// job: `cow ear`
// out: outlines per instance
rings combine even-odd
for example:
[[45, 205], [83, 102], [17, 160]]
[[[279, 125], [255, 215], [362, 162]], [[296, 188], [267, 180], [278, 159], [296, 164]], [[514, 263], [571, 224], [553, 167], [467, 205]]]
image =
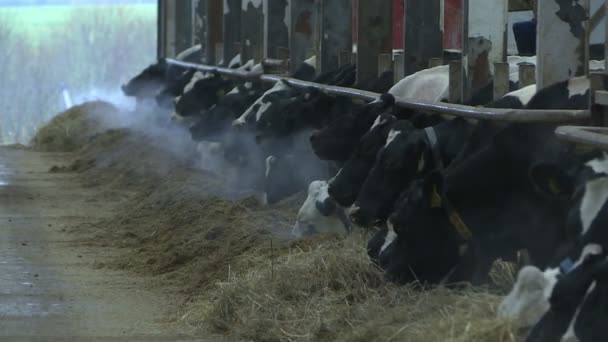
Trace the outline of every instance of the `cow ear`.
[[530, 180], [537, 190], [544, 195], [555, 198], [566, 198], [570, 196], [574, 189], [574, 181], [567, 175], [565, 171], [554, 164], [550, 163], [537, 163], [531, 167], [529, 174]]

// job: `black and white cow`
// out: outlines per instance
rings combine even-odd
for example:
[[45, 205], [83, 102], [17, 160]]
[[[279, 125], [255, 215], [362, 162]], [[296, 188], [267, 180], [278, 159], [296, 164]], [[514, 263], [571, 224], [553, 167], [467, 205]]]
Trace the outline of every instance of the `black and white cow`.
[[182, 96], [178, 97], [175, 102], [175, 112], [173, 116], [174, 120], [180, 121], [181, 118], [191, 118], [194, 120], [198, 119], [202, 112], [207, 110], [218, 103], [219, 100], [234, 87], [234, 83], [230, 80], [224, 79], [221, 75], [213, 73], [205, 73], [207, 74], [197, 73], [201, 76], [194, 77], [191, 81], [192, 87], [187, 86]]
[[[589, 254], [599, 254], [608, 250], [608, 234], [604, 228], [608, 221], [608, 154], [593, 157], [583, 156], [585, 163], [572, 163], [561, 161], [539, 163], [533, 166], [530, 172], [530, 176], [540, 192], [552, 200], [564, 202], [567, 208], [562, 216], [566, 224], [564, 231], [569, 238], [564, 248], [554, 258], [547, 269], [543, 272], [532, 266], [521, 271], [511, 293], [504, 299], [499, 308], [499, 316], [519, 319], [526, 326], [533, 326], [549, 309], [554, 284], [575, 265], [580, 264], [580, 259]], [[565, 295], [555, 294], [556, 300]], [[547, 328], [538, 327], [539, 331], [543, 331]], [[542, 285], [542, 291], [536, 290]], [[587, 291], [588, 286], [581, 291]]]
[[543, 272], [533, 266], [526, 266], [519, 272], [516, 283], [512, 291], [507, 295], [498, 308], [498, 317], [517, 320], [522, 327], [534, 327], [528, 337], [528, 341], [561, 341], [560, 337], [566, 334], [572, 322], [576, 320], [576, 312], [583, 302], [585, 296], [592, 284], [594, 267], [606, 257], [599, 245], [588, 245], [583, 250], [579, 257], [568, 264], [564, 264], [559, 267], [549, 268]]
[[351, 230], [351, 225], [347, 217], [346, 211], [335, 202], [331, 198], [328, 193], [328, 185], [326, 181], [313, 181], [309, 186], [306, 200], [299, 210], [297, 215], [295, 224], [292, 233], [295, 237], [299, 238], [320, 233], [336, 233], [342, 235], [347, 235]]
[[[423, 179], [414, 181], [398, 201], [389, 219], [388, 227], [371, 240], [368, 249], [372, 259], [378, 261], [389, 279], [402, 282], [417, 280], [430, 283], [465, 281], [482, 282], [495, 259], [505, 257], [521, 249], [527, 249], [535, 263], [542, 267], [548, 264], [554, 252], [565, 239], [563, 213], [565, 208], [559, 203], [545, 200], [531, 187], [528, 173], [531, 166], [538, 160], [558, 160], [568, 155], [568, 148], [555, 139], [552, 125], [514, 124], [502, 129], [477, 151], [452, 164], [443, 175], [435, 171]], [[442, 251], [434, 255], [428, 251]]]
[[[482, 278], [493, 260], [519, 248], [528, 248], [536, 265], [547, 265], [553, 252], [565, 238], [564, 231], [557, 228], [564, 225], [564, 220], [555, 220], [564, 210], [564, 205], [553, 201], [545, 201], [531, 185], [528, 173], [532, 165], [540, 161], [552, 161], [564, 159], [571, 155], [569, 148], [555, 139], [553, 132], [554, 126], [545, 124], [512, 124], [505, 127], [496, 127], [487, 134], [478, 130], [476, 139], [470, 139], [458, 158], [457, 166], [450, 166], [445, 176], [417, 181], [403, 195], [396, 206], [388, 226], [369, 242], [370, 257], [380, 262], [387, 272], [389, 278], [404, 281], [412, 281], [413, 272], [419, 272], [415, 276], [430, 283], [440, 281], [451, 272], [450, 281]], [[587, 79], [577, 78], [555, 84], [540, 91], [530, 99], [527, 108], [561, 108], [584, 109], [588, 100], [589, 84]], [[450, 255], [430, 257], [420, 246], [426, 246], [426, 241], [437, 240], [445, 243], [451, 239], [451, 249], [444, 245], [436, 247]], [[463, 228], [462, 219], [469, 226], [469, 230], [476, 238], [467, 243], [456, 233]], [[429, 201], [438, 196], [448, 198], [453, 205], [435, 207]], [[415, 263], [430, 263], [436, 267], [416, 267]], [[527, 230], [509, 229], [509, 225], [515, 227], [527, 227]], [[452, 215], [454, 208], [461, 212], [458, 216]], [[456, 268], [459, 257], [462, 265], [470, 265]], [[491, 213], [496, 207], [503, 208], [500, 212]], [[433, 229], [413, 228], [433, 225]], [[467, 246], [467, 253], [460, 253], [463, 246]], [[508, 217], [503, 216], [508, 212], [518, 213]], [[484, 226], [494, 228], [479, 231]], [[411, 244], [411, 248], [405, 248], [403, 244]], [[505, 194], [497, 198], [496, 193]], [[484, 260], [477, 263], [473, 259]]]
[[193, 141], [212, 140], [216, 140], [227, 132], [230, 127], [232, 122], [252, 104], [261, 95], [260, 91], [261, 87], [255, 85], [251, 82], [237, 85], [233, 90], [220, 99], [217, 104], [212, 107], [208, 110], [202, 111], [198, 121], [189, 128]]
[[[164, 58], [160, 58], [156, 63], [151, 65], [144, 69], [141, 73], [134, 77], [128, 82], [120, 87], [126, 96], [135, 97], [139, 103], [147, 99], [152, 99], [170, 83], [174, 82], [181, 76], [183, 71], [179, 68], [169, 65]], [[190, 62], [200, 62], [202, 55], [202, 50], [201, 45], [196, 45], [179, 53], [175, 59]]]
[[350, 112], [335, 120], [323, 129], [313, 132], [310, 138], [311, 145], [316, 155], [321, 159], [342, 162], [347, 161], [362, 137], [371, 127], [378, 116], [394, 105], [395, 98], [389, 94], [384, 94], [379, 101], [373, 102], [362, 106], [354, 105]]
[[329, 181], [329, 192], [331, 197], [343, 207], [347, 207], [353, 204], [356, 199], [360, 189], [375, 161], [379, 150], [384, 146], [388, 136], [392, 133], [394, 137], [396, 129], [409, 130], [413, 130], [413, 126], [407, 121], [401, 121], [397, 123], [397, 119], [391, 114], [386, 113], [379, 115], [370, 129], [362, 138], [347, 162], [345, 163], [336, 176]]
[[[445, 122], [428, 129], [408, 129], [392, 130], [389, 134], [384, 146], [378, 151], [378, 157], [364, 180], [351, 212], [351, 217], [358, 225], [368, 226], [378, 221], [384, 221], [392, 210], [393, 206], [399, 195], [416, 178], [436, 168], [440, 167], [439, 163], [446, 166], [456, 157], [464, 146], [475, 127], [462, 118]], [[434, 157], [435, 152], [441, 160]]]
[[182, 95], [185, 88], [190, 82], [194, 76], [197, 70], [192, 69], [188, 69], [181, 74], [177, 79], [167, 82], [162, 90], [155, 96], [155, 100], [158, 106], [163, 109], [172, 110], [174, 109], [174, 99], [177, 97]]

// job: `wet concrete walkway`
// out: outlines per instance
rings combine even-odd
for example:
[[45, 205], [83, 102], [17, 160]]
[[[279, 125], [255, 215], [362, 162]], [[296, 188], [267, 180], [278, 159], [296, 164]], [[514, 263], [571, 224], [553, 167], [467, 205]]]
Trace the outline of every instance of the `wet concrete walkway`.
[[0, 341], [89, 341], [93, 340], [148, 341], [153, 340], [164, 341], [193, 340], [169, 331], [166, 316], [167, 299], [150, 290], [145, 290], [144, 280], [126, 274], [94, 268], [94, 261], [104, 254], [113, 252], [79, 246], [66, 232], [66, 228], [87, 223], [111, 213], [113, 208], [121, 203], [109, 201], [88, 201], [94, 194], [92, 189], [84, 189], [75, 182], [72, 174], [57, 174], [47, 172], [52, 165], [64, 165], [66, 156], [61, 154], [38, 153], [21, 150], [0, 148]]

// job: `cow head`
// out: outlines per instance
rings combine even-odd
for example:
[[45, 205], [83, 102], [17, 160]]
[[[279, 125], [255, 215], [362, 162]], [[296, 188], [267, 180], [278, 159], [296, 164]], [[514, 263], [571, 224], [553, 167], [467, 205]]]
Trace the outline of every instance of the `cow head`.
[[380, 100], [363, 106], [353, 105], [353, 109], [349, 114], [341, 116], [332, 122], [322, 130], [314, 132], [310, 138], [311, 145], [316, 155], [322, 160], [343, 161], [348, 160], [351, 154], [357, 145], [362, 136], [368, 131], [373, 124], [376, 118], [389, 107], [393, 105], [395, 100], [393, 96], [389, 94], [383, 94]]
[[442, 174], [438, 172], [432, 172], [427, 177], [413, 181], [410, 187], [402, 193], [387, 223], [389, 229], [388, 238], [380, 251], [378, 257], [388, 279], [400, 281], [410, 281], [414, 279], [423, 283], [440, 283], [456, 267], [462, 255], [466, 252], [467, 244], [456, 232], [448, 219], [442, 201], [442, 195], [444, 191], [444, 183]]
[[298, 212], [296, 222], [293, 229], [292, 234], [297, 237], [309, 236], [319, 233], [336, 233], [346, 235], [349, 230], [348, 222], [344, 220], [346, 216], [343, 209], [330, 197], [327, 191], [328, 185], [326, 181], [313, 181], [308, 188], [308, 194], [304, 203]]
[[582, 163], [570, 160], [557, 163], [551, 162], [538, 162], [530, 168], [530, 179], [538, 191], [550, 200], [564, 201], [569, 209], [567, 222], [568, 236], [573, 239], [583, 235], [586, 242], [591, 243], [598, 243], [608, 247], [608, 235], [600, 228], [608, 218], [606, 210], [602, 210], [608, 200], [608, 154], [604, 153], [599, 156], [595, 153], [593, 157], [582, 157], [588, 162]]
[[223, 80], [219, 75], [213, 75], [211, 77], [200, 79], [194, 83], [193, 87], [176, 100], [175, 107], [176, 112], [181, 116], [185, 117], [192, 116], [198, 116], [202, 111], [207, 110], [217, 103], [220, 98], [224, 95], [227, 87], [230, 86], [230, 82]]
[[390, 129], [396, 120], [395, 117], [389, 114], [381, 114], [376, 120], [369, 132], [364, 135], [360, 141], [356, 149], [337, 175], [329, 181], [329, 192], [332, 198], [345, 207], [352, 205], [356, 199], [360, 189], [376, 159], [376, 155], [385, 143], [388, 134]]
[[166, 73], [168, 69], [168, 65], [164, 59], [160, 59], [157, 63], [150, 65], [139, 74], [130, 80], [128, 83], [121, 86], [123, 93], [127, 96], [139, 98], [153, 98], [163, 86], [165, 82]]
[[174, 98], [182, 95], [185, 87], [190, 81], [193, 77], [195, 73], [195, 69], [191, 69], [184, 72], [175, 79], [173, 80], [169, 80], [163, 89], [155, 96], [155, 100], [157, 104], [160, 108], [167, 109], [174, 109]]
[[[563, 264], [555, 268], [549, 268], [543, 272], [533, 266], [527, 266], [521, 269], [512, 290], [503, 300], [498, 309], [498, 316], [502, 318], [517, 319], [525, 327], [535, 326], [554, 303], [561, 301], [568, 303], [565, 307], [572, 305], [572, 291], [581, 293], [580, 282], [587, 283], [587, 287], [583, 286], [582, 292], [583, 296], [590, 282], [591, 270], [592, 266], [602, 257], [602, 247], [591, 243], [583, 248], [577, 261], [571, 265]], [[574, 300], [575, 305], [580, 301]]]
[[423, 172], [428, 159], [427, 152], [427, 141], [422, 131], [415, 131], [413, 126], [407, 121], [399, 121], [391, 128], [383, 147], [379, 152], [375, 163], [362, 186], [351, 214], [353, 221], [362, 226], [368, 226], [379, 220], [384, 221], [392, 209], [393, 204], [399, 195], [415, 177]]

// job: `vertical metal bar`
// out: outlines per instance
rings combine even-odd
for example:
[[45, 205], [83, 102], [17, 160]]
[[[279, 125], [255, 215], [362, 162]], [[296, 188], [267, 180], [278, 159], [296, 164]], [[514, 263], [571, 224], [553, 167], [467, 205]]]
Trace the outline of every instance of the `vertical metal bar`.
[[[605, 35], [604, 50], [605, 62], [604, 69], [606, 74], [608, 74], [608, 15], [606, 15], [605, 24], [604, 22], [605, 28], [604, 27]], [[604, 5], [605, 9], [605, 13], [608, 13], [608, 0], [606, 0], [605, 4]]]
[[404, 53], [396, 53], [394, 56], [394, 81], [395, 85], [397, 83], [405, 77], [405, 57]]
[[384, 72], [393, 70], [393, 63], [392, 54], [380, 54], [377, 61], [378, 65], [378, 76], [382, 75]]
[[493, 93], [493, 97], [495, 100], [500, 98], [509, 92], [509, 64], [505, 62], [494, 62], [494, 72]]
[[219, 63], [220, 59], [216, 57], [215, 50], [217, 44], [223, 42], [223, 0], [206, 0], [206, 19], [203, 24], [203, 28], [206, 32], [206, 37], [205, 46], [208, 46], [205, 50], [205, 59], [207, 64], [214, 64]]
[[[450, 63], [450, 102], [457, 103], [464, 103], [469, 97], [469, 63], [468, 59], [469, 39], [468, 41], [469, 33], [469, 0], [462, 0], [462, 39], [461, 62], [459, 65], [461, 69], [459, 73], [452, 69], [452, 63]], [[452, 76], [459, 76], [460, 81], [457, 85], [456, 80], [452, 81]], [[458, 95], [452, 95], [452, 86], [454, 86], [453, 90], [458, 92]]]
[[344, 50], [352, 50], [352, 4], [350, 0], [321, 0], [321, 16], [320, 47], [320, 73], [324, 72], [337, 68], [339, 63], [340, 52]]
[[317, 50], [319, 46], [320, 14], [320, 0], [291, 0], [290, 5], [291, 12], [290, 31], [290, 71], [293, 73], [306, 58], [308, 51], [313, 50]]
[[264, 0], [263, 7], [264, 5], [264, 58], [279, 58], [278, 54], [279, 48], [288, 48], [289, 44], [289, 31], [288, 27], [289, 21], [289, 5], [287, 0]]
[[164, 57], [174, 57], [178, 54], [176, 47], [176, 6], [175, 1], [171, 1], [167, 0], [164, 4], [164, 33], [163, 37], [164, 45]]
[[538, 0], [537, 49], [537, 84], [540, 89], [557, 82], [565, 80], [571, 77], [585, 75], [588, 69], [587, 26], [589, 14], [589, 0], [570, 1]]
[[159, 0], [157, 4], [157, 59], [165, 57], [165, 42], [164, 38], [165, 34], [165, 8], [164, 8], [167, 0]]
[[519, 68], [519, 88], [525, 87], [529, 85], [536, 84], [536, 65], [530, 63], [524, 62], [518, 64]]
[[376, 77], [378, 73], [376, 58], [379, 54], [386, 53], [392, 53], [392, 1], [359, 0], [357, 12], [357, 34], [358, 38], [357, 59], [357, 81], [359, 82]]
[[443, 32], [441, 11], [443, 6], [441, 4], [442, 0], [405, 0], [405, 33], [404, 37], [405, 55], [405, 75], [409, 75], [426, 68], [431, 58], [441, 57], [443, 50]]
[[224, 0], [223, 7], [223, 24], [224, 60], [226, 64], [233, 58], [240, 53], [241, 29], [241, 0]]
[[595, 97], [596, 91], [604, 90], [604, 81], [607, 76], [603, 73], [593, 73], [589, 75], [590, 79], [590, 85], [591, 95], [590, 99], [591, 121], [592, 125], [597, 126], [605, 126], [607, 122], [606, 120], [607, 118], [608, 108], [600, 104], [595, 104]]
[[175, 10], [175, 39], [174, 37], [175, 45], [174, 55], [176, 55], [192, 46], [192, 42], [195, 34], [194, 29], [195, 24], [193, 20], [194, 16], [192, 4], [192, 0], [188, 0], [184, 1], [175, 1], [173, 5]]
[[257, 2], [253, 0], [242, 0], [241, 27], [241, 43], [243, 63], [253, 58], [256, 62], [261, 62], [264, 55], [264, 16], [262, 2]]
[[461, 61], [451, 61], [449, 64], [449, 103], [459, 103], [462, 99], [462, 81], [463, 79], [462, 74], [463, 70]]

